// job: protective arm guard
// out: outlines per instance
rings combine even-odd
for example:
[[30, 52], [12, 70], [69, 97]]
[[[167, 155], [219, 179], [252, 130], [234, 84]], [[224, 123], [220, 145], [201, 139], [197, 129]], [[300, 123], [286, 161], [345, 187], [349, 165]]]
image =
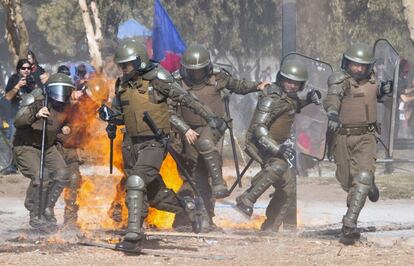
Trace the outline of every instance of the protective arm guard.
[[342, 72], [335, 72], [329, 77], [328, 82], [328, 93], [326, 97], [323, 102], [324, 109], [328, 112], [339, 112], [341, 104], [341, 101], [344, 95], [345, 91], [345, 83], [344, 83], [347, 78], [347, 76]]
[[190, 128], [190, 127], [185, 121], [180, 118], [176, 111], [177, 109], [177, 103], [176, 103], [169, 99], [167, 99], [167, 103], [169, 108], [170, 118], [169, 120], [172, 126], [176, 129], [182, 134], [185, 134]]
[[254, 115], [252, 123], [255, 127], [253, 134], [254, 137], [262, 148], [269, 152], [273, 155], [277, 155], [280, 150], [280, 145], [274, 140], [272, 138], [269, 133], [269, 128], [275, 120], [279, 116], [285, 111], [285, 106], [282, 101], [278, 100], [280, 96], [276, 96], [270, 97], [261, 97], [257, 105], [256, 111]]
[[169, 120], [172, 126], [180, 132], [180, 133], [185, 134], [190, 128], [183, 120], [176, 115], [171, 115]]
[[214, 74], [216, 74], [216, 81], [217, 81], [220, 88], [225, 88], [237, 94], [241, 94], [244, 95], [253, 92], [257, 92], [258, 90], [257, 86], [261, 83], [259, 82], [253, 82], [245, 80], [234, 79], [227, 71], [221, 68], [215, 67], [213, 71]]
[[275, 156], [279, 155], [280, 150], [280, 146], [276, 141], [272, 139], [267, 128], [262, 125], [258, 126], [257, 126], [254, 132], [254, 136], [255, 136], [258, 142], [264, 150]]
[[182, 88], [174, 79], [172, 75], [165, 70], [160, 68], [154, 81], [155, 89], [157, 89], [161, 94], [165, 96], [177, 105], [179, 104], [185, 106], [189, 109], [196, 114], [200, 116], [207, 121], [212, 128], [217, 128], [220, 132], [226, 129], [225, 125], [224, 120], [218, 117], [212, 110], [202, 103], [196, 98], [182, 89]]

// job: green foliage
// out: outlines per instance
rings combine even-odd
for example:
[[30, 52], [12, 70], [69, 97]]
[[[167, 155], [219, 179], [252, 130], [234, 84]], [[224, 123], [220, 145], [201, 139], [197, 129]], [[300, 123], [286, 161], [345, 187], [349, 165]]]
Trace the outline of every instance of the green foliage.
[[229, 0], [225, 1], [217, 0], [209, 0], [199, 1], [195, 0], [183, 1], [175, 0], [177, 1], [163, 1], [163, 3], [174, 22], [180, 31], [187, 44], [198, 43], [203, 44], [211, 50], [216, 60], [219, 60], [231, 63], [237, 72], [242, 75], [245, 71], [249, 69], [248, 65], [262, 57], [278, 55], [280, 51], [281, 13], [280, 1], [268, 0], [255, 1], [243, 0]]
[[47, 41], [54, 47], [53, 52], [56, 54], [61, 54], [69, 56], [76, 56], [80, 44], [86, 45], [85, 38], [85, 31], [82, 19], [81, 11], [78, 5], [78, 1], [53, 1], [41, 4], [37, 9], [37, 25], [40, 31], [42, 31], [46, 36]]
[[[205, 45], [210, 49], [217, 60], [231, 62], [239, 73], [247, 71], [257, 59], [271, 56], [280, 57], [281, 43], [282, 0], [161, 0], [187, 44], [198, 43]], [[401, 1], [376, 0], [356, 0], [352, 1], [334, 0], [297, 0], [297, 50], [305, 54], [323, 59], [337, 66], [343, 52], [352, 42], [360, 41], [372, 44], [379, 38], [386, 38], [406, 57], [411, 58], [414, 50], [410, 40], [408, 28], [403, 16], [403, 9]], [[77, 0], [66, 1], [48, 0], [39, 1], [37, 25], [46, 36], [48, 43], [54, 47], [54, 53], [59, 55], [76, 56], [87, 53], [84, 28]], [[153, 17], [153, 0], [121, 0], [117, 1], [97, 0], [105, 42], [104, 47], [109, 54], [116, 43], [117, 25], [130, 18], [134, 18], [148, 27], [152, 29]]]
[[[307, 51], [311, 54], [329, 62], [336, 66], [338, 65], [342, 54], [348, 47], [351, 43], [359, 41], [374, 45], [375, 40], [379, 38], [385, 38], [389, 40], [402, 56], [411, 58], [414, 51], [410, 39], [409, 31], [403, 13], [402, 1], [374, 0], [356, 0], [352, 1], [332, 0], [316, 0], [313, 5], [319, 5], [319, 15], [317, 18], [309, 16], [306, 18], [299, 16], [299, 22], [298, 26], [300, 30], [298, 50], [303, 50]], [[304, 0], [298, 0], [304, 5], [299, 5], [299, 13], [304, 14], [309, 11], [309, 2]], [[307, 47], [309, 44], [311, 48]]]

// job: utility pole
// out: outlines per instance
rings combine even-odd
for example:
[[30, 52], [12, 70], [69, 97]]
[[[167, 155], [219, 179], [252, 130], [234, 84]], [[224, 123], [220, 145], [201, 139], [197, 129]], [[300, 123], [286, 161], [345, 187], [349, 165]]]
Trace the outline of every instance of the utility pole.
[[[296, 0], [283, 0], [282, 5], [282, 55], [283, 57], [289, 53], [296, 51], [296, 26], [297, 22], [296, 11]], [[297, 226], [297, 183], [296, 170], [292, 168], [289, 170], [291, 175], [293, 175], [294, 185], [293, 184], [294, 190], [292, 197], [292, 201], [286, 214], [284, 221], [284, 228], [290, 228], [295, 229]]]

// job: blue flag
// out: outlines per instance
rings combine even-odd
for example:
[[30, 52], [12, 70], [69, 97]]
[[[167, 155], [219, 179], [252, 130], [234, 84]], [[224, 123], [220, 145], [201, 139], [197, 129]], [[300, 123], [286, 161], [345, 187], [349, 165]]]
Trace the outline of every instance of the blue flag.
[[153, 32], [152, 37], [153, 59], [160, 62], [162, 66], [171, 72], [177, 70], [180, 66], [180, 62], [181, 56], [185, 50], [186, 46], [180, 35], [166, 11], [159, 1], [160, 0], [154, 0], [154, 11]]

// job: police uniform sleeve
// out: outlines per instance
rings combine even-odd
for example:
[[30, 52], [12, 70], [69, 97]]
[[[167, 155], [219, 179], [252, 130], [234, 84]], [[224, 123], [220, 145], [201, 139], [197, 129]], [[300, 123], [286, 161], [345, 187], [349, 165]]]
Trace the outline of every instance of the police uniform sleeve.
[[334, 112], [338, 113], [340, 108], [342, 99], [344, 95], [345, 89], [345, 83], [346, 77], [344, 73], [340, 72], [336, 72], [331, 75], [328, 80], [328, 92], [326, 97], [323, 102], [324, 109], [328, 112]]
[[160, 70], [154, 83], [154, 88], [160, 92], [163, 95], [170, 99], [173, 102], [185, 106], [195, 113], [199, 115], [208, 122], [215, 118], [216, 116], [212, 110], [200, 102], [194, 97], [190, 94], [183, 90], [181, 87], [173, 78], [167, 71], [168, 75], [161, 70]]
[[168, 108], [169, 108], [170, 120], [171, 125], [176, 129], [182, 134], [185, 134], [190, 128], [190, 127], [177, 113], [177, 109], [178, 105], [177, 102], [175, 102], [168, 98], [167, 100]]
[[228, 72], [221, 68], [220, 69], [216, 70], [218, 69], [213, 70], [216, 76], [216, 81], [218, 82], [219, 88], [225, 88], [237, 94], [241, 94], [244, 95], [249, 93], [258, 91], [258, 90], [257, 86], [261, 83], [260, 82], [256, 82], [248, 81], [244, 79], [241, 80], [233, 78]]
[[[33, 96], [33, 99], [29, 99], [27, 100], [28, 102], [27, 103], [23, 103], [21, 108], [20, 109], [17, 113], [15, 119], [14, 124], [16, 128], [22, 128], [31, 126], [38, 118], [36, 118], [36, 116], [37, 112], [43, 107], [42, 101], [35, 101]], [[31, 104], [30, 101], [34, 101]]]
[[261, 147], [266, 151], [274, 155], [278, 155], [280, 148], [280, 144], [275, 141], [269, 133], [269, 129], [276, 119], [285, 112], [288, 111], [288, 103], [279, 96], [274, 96], [272, 97], [266, 96], [260, 97], [257, 105], [255, 114], [253, 118], [253, 123], [255, 126], [254, 132], [254, 136]]

